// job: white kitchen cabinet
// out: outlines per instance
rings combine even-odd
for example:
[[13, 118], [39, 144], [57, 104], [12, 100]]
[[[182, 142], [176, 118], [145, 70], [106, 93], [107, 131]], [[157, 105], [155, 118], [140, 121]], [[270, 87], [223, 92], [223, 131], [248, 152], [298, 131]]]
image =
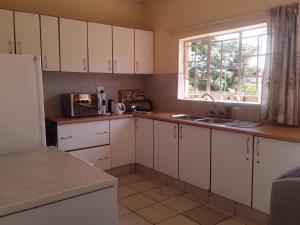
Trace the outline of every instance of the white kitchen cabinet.
[[212, 130], [212, 152], [211, 185], [211, 190], [215, 193], [248, 206], [251, 206], [252, 173], [253, 144], [253, 136], [249, 135], [217, 130]]
[[37, 14], [28, 13], [20, 12], [15, 12], [15, 25], [16, 47], [16, 53], [19, 54], [30, 55], [41, 56], [41, 51], [40, 30], [40, 26], [39, 15]]
[[60, 18], [59, 23], [60, 21], [60, 48], [61, 70], [63, 72], [88, 72], [87, 49], [87, 22], [80, 21], [68, 19]]
[[135, 29], [135, 74], [153, 74], [153, 32], [151, 31], [147, 31], [143, 30]]
[[108, 73], [112, 73], [112, 26], [110, 25], [100, 24], [88, 22], [88, 43], [89, 65], [89, 72]]
[[174, 123], [159, 121], [154, 120], [154, 170], [155, 170], [178, 179], [178, 124]]
[[255, 137], [254, 146], [254, 164], [253, 187], [253, 208], [264, 212], [269, 214], [270, 204], [270, 198], [272, 183], [275, 179], [282, 175], [289, 170], [299, 166], [300, 164], [300, 144], [296, 143], [265, 138]]
[[130, 164], [135, 163], [135, 122], [134, 118], [126, 118], [122, 119], [110, 120], [110, 136], [111, 150], [112, 166], [113, 168]]
[[97, 224], [102, 225], [117, 225], [118, 212], [117, 211], [117, 190], [116, 186], [92, 192], [46, 205], [39, 207], [27, 210], [14, 214], [0, 218], [0, 225], [55, 225], [93, 225]]
[[210, 129], [197, 127], [193, 126], [183, 125], [179, 124], [179, 179], [186, 182], [201, 188], [208, 190], [210, 189]]
[[99, 168], [103, 170], [106, 170], [111, 169], [111, 163], [110, 150], [110, 146], [108, 145], [104, 145], [106, 146], [102, 146], [91, 148], [82, 149], [78, 150], [70, 151], [68, 153], [77, 158], [83, 161]]
[[134, 72], [134, 29], [114, 26], [113, 29], [113, 67], [114, 73], [129, 74], [133, 74]]
[[40, 19], [41, 21], [41, 35], [42, 57], [42, 66], [44, 71], [59, 71], [60, 69], [59, 52], [59, 34], [58, 17], [46, 16], [41, 15]]
[[142, 165], [153, 169], [153, 120], [149, 119], [141, 118], [136, 118], [136, 162]]
[[64, 151], [79, 149], [86, 148], [103, 145], [109, 145], [109, 121], [98, 121], [96, 122], [91, 122], [72, 124], [59, 125], [57, 128], [57, 132], [58, 148]]
[[0, 9], [0, 53], [5, 54], [13, 54], [15, 53], [15, 49], [14, 30], [14, 24], [13, 11]]

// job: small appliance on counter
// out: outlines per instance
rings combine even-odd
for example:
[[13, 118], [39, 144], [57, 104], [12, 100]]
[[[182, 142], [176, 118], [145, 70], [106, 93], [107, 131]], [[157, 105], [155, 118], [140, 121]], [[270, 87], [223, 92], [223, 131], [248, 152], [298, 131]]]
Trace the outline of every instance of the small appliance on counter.
[[98, 115], [99, 108], [98, 105], [99, 102], [97, 94], [62, 94], [61, 97], [61, 101], [62, 113], [64, 116], [71, 117], [77, 117], [94, 116]]
[[122, 115], [126, 110], [126, 108], [124, 103], [115, 103], [115, 113], [119, 115]]
[[105, 115], [107, 111], [107, 108], [106, 95], [104, 91], [104, 88], [102, 87], [97, 87], [97, 91], [98, 105], [98, 115]]
[[152, 109], [152, 102], [150, 100], [144, 99], [146, 100], [128, 100], [124, 101], [124, 102], [126, 108], [126, 112], [150, 112]]

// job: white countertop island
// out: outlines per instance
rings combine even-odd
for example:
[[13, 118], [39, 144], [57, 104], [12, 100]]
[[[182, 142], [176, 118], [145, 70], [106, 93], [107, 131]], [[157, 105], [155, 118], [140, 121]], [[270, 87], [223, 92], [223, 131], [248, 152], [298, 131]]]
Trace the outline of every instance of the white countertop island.
[[[94, 193], [100, 190], [113, 189], [109, 203], [113, 208], [117, 205], [117, 198], [116, 194], [117, 184], [117, 179], [97, 168], [83, 162], [55, 148], [49, 148], [46, 150], [35, 150], [11, 153], [0, 155], [0, 225], [5, 224], [5, 219], [17, 214], [21, 214], [25, 211], [31, 211], [37, 208], [44, 208], [50, 205], [54, 205], [58, 202], [67, 202], [64, 200], [75, 199], [90, 193]], [[114, 209], [112, 215], [117, 216], [117, 211]], [[48, 224], [43, 222], [42, 224]]]

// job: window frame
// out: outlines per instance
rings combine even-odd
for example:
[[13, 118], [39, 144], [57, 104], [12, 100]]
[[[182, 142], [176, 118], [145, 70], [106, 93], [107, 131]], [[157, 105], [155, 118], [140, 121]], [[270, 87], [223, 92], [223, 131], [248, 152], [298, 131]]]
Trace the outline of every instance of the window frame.
[[[180, 40], [180, 46], [181, 50], [179, 55], [181, 59], [180, 62], [179, 71], [181, 68], [182, 74], [179, 73], [178, 92], [178, 99], [187, 100], [206, 101], [199, 96], [195, 94], [192, 96], [189, 86], [190, 79], [188, 63], [193, 63], [202, 62], [197, 60], [196, 55], [194, 61], [187, 59], [186, 47], [188, 42], [195, 41], [200, 41], [207, 40], [207, 50], [206, 73], [207, 73], [206, 81], [206, 90], [199, 91], [200, 94], [208, 93], [221, 98], [215, 100], [218, 102], [228, 102], [252, 104], [261, 104], [261, 82], [263, 74], [260, 71], [260, 63], [261, 57], [266, 57], [266, 52], [262, 53], [260, 46], [262, 42], [263, 36], [267, 37], [267, 33], [251, 35], [243, 37], [243, 32], [262, 28], [267, 28], [267, 23], [262, 23], [251, 26], [234, 29], [202, 35], [194, 37], [185, 38]], [[237, 85], [237, 90], [234, 94], [224, 91], [221, 84], [218, 91], [211, 91], [210, 87], [211, 85], [211, 49], [212, 43], [221, 42], [221, 48], [220, 64], [218, 68], [213, 68], [220, 70], [220, 79], [223, 75], [221, 70], [229, 68], [223, 66], [223, 42], [235, 40], [238, 42], [238, 61], [237, 66], [232, 68], [238, 70]], [[256, 69], [255, 80], [256, 90], [254, 94], [241, 91], [243, 78], [250, 78], [253, 76], [244, 76], [244, 69], [242, 60], [243, 54], [243, 41], [250, 38], [257, 38], [257, 43], [255, 53], [248, 56], [249, 58], [254, 57], [256, 58]], [[216, 37], [231, 34], [238, 34], [238, 38], [231, 38], [223, 40], [211, 40]], [[252, 98], [256, 98], [256, 101], [245, 101], [241, 100], [241, 96]], [[231, 96], [231, 95], [237, 98], [233, 100], [225, 100], [221, 97], [227, 96]], [[194, 82], [198, 78], [195, 71]], [[219, 82], [223, 82], [221, 78]]]

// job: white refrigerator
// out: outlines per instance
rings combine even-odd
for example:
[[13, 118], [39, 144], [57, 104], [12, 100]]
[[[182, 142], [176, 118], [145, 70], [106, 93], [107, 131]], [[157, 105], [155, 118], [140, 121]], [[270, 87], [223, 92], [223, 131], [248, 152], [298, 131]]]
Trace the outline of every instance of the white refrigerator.
[[43, 99], [42, 74], [40, 58], [28, 55], [14, 55], [0, 54], [0, 154], [11, 152], [36, 149], [46, 147], [45, 128], [45, 121]]

